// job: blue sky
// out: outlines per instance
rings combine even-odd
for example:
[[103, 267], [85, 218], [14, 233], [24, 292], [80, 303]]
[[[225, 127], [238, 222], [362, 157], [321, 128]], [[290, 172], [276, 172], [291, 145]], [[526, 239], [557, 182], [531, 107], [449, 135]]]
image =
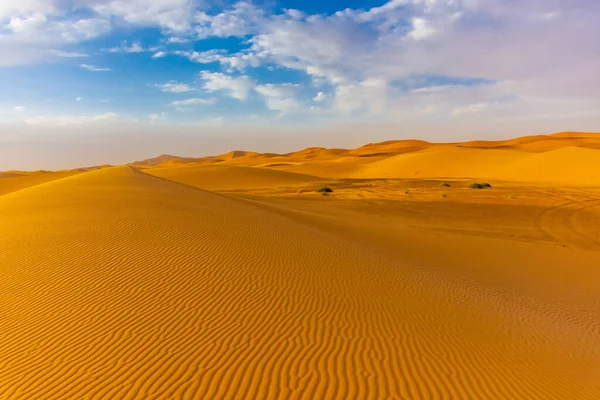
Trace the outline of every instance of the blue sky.
[[[134, 0], [2, 0], [0, 12], [0, 141], [25, 152], [40, 143], [53, 144], [52, 151], [71, 142], [79, 153], [94, 152], [93, 143], [114, 141], [106, 131], [122, 130], [120, 137], [133, 148], [129, 153], [106, 151], [106, 163], [162, 152], [160, 146], [195, 156], [201, 151], [188, 148], [190, 135], [216, 151], [237, 145], [232, 132], [260, 150], [292, 149], [314, 136], [315, 144], [328, 135], [341, 146], [405, 136], [437, 140], [460, 139], [470, 135], [485, 137], [567, 129], [599, 130], [600, 80], [599, 3], [593, 0], [539, 2], [535, 0], [254, 1]], [[139, 151], [134, 145], [144, 132], [157, 139], [156, 146]], [[16, 159], [14, 149], [2, 157]], [[352, 132], [351, 126], [367, 127]], [[66, 164], [82, 162], [79, 157]], [[36, 160], [42, 150], [35, 148]]]

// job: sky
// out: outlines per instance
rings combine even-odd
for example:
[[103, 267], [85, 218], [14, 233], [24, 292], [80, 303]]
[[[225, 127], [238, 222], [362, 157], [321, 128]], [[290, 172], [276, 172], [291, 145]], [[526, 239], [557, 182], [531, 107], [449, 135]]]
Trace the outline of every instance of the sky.
[[416, 138], [443, 142], [474, 139], [495, 139], [568, 130], [600, 131], [600, 1], [594, 0], [319, 0], [210, 1], [206, 0], [0, 0], [0, 169], [54, 169], [103, 164], [119, 164], [166, 153], [187, 156], [204, 156], [231, 150], [292, 151], [308, 146], [351, 147], [382, 140]]

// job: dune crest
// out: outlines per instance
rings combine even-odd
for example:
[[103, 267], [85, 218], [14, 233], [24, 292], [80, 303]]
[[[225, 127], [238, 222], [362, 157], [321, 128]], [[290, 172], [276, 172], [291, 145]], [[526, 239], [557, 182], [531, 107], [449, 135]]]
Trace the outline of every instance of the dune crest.
[[[235, 151], [218, 156], [199, 158], [177, 158], [173, 156], [164, 156], [131, 164], [151, 168], [172, 167], [180, 164], [254, 167], [310, 175], [326, 179], [345, 178], [349, 179], [402, 178], [454, 178], [493, 179], [518, 182], [538, 182], [573, 185], [600, 185], [600, 177], [587, 171], [600, 169], [600, 133], [563, 132], [549, 135], [537, 135], [497, 141], [474, 141], [458, 143], [431, 143], [419, 140], [402, 140], [368, 144], [352, 150], [313, 147], [286, 154], [278, 154]], [[572, 165], [569, 174], [555, 174], [555, 163]], [[578, 148], [585, 150], [578, 153], [560, 151], [569, 148]]]
[[312, 183], [323, 182], [322, 178], [308, 175], [290, 172], [248, 167], [224, 165], [203, 165], [199, 166], [177, 167], [165, 167], [146, 170], [149, 174], [174, 181], [209, 190], [250, 189], [284, 186], [290, 186], [305, 185]]

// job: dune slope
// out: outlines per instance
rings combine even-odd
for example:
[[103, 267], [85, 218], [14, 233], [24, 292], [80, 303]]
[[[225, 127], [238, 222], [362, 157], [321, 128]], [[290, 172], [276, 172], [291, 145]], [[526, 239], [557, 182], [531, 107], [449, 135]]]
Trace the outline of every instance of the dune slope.
[[80, 173], [81, 172], [75, 170], [73, 171], [66, 171], [48, 172], [44, 171], [15, 173], [4, 173], [0, 174], [0, 196], [6, 194], [44, 183], [67, 177]]
[[501, 168], [498, 175], [504, 180], [519, 181], [542, 182], [573, 185], [600, 185], [600, 151], [595, 149], [572, 147], [566, 147], [542, 153], [535, 154]]
[[152, 175], [197, 187], [210, 190], [252, 189], [285, 186], [303, 185], [313, 182], [319, 182], [324, 179], [308, 175], [282, 171], [248, 167], [218, 165], [220, 166], [200, 166], [172, 167], [149, 169], [146, 172]]
[[596, 186], [600, 184], [600, 151], [595, 149], [572, 147], [564, 147], [542, 152], [528, 152], [511, 149], [481, 148], [470, 148], [450, 146], [439, 146], [420, 151], [397, 155], [376, 162], [363, 165], [352, 174], [352, 178], [468, 178], [491, 179], [515, 182], [530, 182], [572, 185], [587, 185]]
[[468, 149], [453, 147], [445, 147], [441, 146], [413, 153], [402, 154], [374, 163], [365, 165], [363, 169], [356, 173], [355, 178], [418, 178], [445, 177], [450, 178], [461, 177], [484, 177], [496, 174], [498, 170], [508, 163], [514, 162], [528, 156], [530, 154], [516, 151], [489, 149]]
[[435, 399], [599, 399], [597, 345], [569, 327], [579, 321], [566, 320], [560, 330], [545, 324], [542, 317], [511, 306], [500, 298], [402, 262], [398, 258], [374, 253], [370, 248], [238, 200], [159, 179], [125, 166], [85, 173], [0, 197], [0, 304], [0, 399]]

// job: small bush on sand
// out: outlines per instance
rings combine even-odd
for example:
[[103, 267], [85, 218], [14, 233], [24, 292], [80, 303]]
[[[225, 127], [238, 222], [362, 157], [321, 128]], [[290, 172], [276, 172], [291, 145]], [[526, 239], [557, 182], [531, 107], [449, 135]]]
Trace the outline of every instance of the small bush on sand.
[[405, 192], [403, 193], [408, 194], [410, 193], [410, 190], [409, 189], [405, 189]]
[[333, 191], [330, 187], [326, 186], [324, 186], [322, 187], [317, 189], [317, 192], [320, 193], [324, 194], [328, 193], [332, 193]]
[[449, 183], [445, 182], [444, 182], [439, 185], [442, 187], [451, 187], [451, 185]]
[[441, 197], [446, 198], [447, 196], [447, 194], [445, 193], [441, 195], [443, 196]]
[[481, 182], [483, 183], [473, 183], [469, 185], [469, 188], [474, 189], [480, 189], [491, 188], [491, 186], [490, 184], [486, 182]]

